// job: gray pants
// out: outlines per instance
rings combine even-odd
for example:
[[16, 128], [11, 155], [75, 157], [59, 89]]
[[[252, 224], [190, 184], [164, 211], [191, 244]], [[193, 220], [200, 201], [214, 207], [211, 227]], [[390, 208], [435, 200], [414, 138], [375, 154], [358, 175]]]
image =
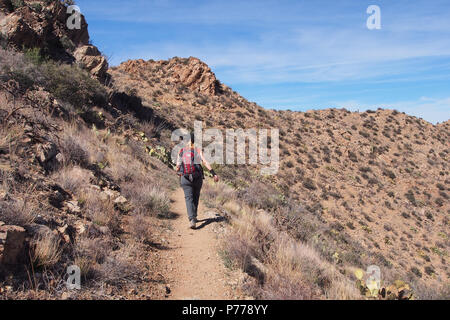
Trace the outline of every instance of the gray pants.
[[181, 180], [181, 186], [184, 190], [186, 206], [188, 215], [190, 221], [197, 218], [197, 213], [200, 195], [201, 190], [203, 181], [202, 177], [195, 178], [192, 182], [188, 179], [182, 175]]

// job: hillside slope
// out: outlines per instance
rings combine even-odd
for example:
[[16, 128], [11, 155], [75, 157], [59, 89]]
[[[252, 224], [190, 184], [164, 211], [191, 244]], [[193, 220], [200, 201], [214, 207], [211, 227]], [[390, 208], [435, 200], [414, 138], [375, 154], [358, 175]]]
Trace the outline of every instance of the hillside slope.
[[[447, 266], [449, 242], [449, 178], [450, 122], [435, 125], [393, 110], [381, 110], [359, 113], [333, 109], [303, 112], [267, 110], [247, 100], [217, 79], [210, 67], [196, 58], [174, 58], [167, 61], [128, 61], [109, 69], [106, 59], [89, 41], [86, 20], [82, 19], [82, 30], [68, 31], [64, 26], [66, 6], [60, 1], [3, 1], [0, 5], [0, 219], [0, 298], [65, 299], [162, 299], [168, 297], [168, 252], [161, 253], [167, 244], [167, 235], [179, 222], [172, 222], [170, 194], [178, 186], [168, 156], [173, 144], [170, 140], [172, 130], [181, 127], [193, 128], [194, 121], [204, 121], [204, 128], [280, 128], [280, 170], [275, 176], [260, 176], [258, 166], [214, 165], [224, 182], [217, 184], [204, 183], [203, 200], [224, 219], [223, 240], [219, 252], [227, 269], [245, 271], [239, 284], [245, 295], [262, 299], [361, 299], [367, 292], [367, 288], [356, 285], [355, 268], [365, 269], [372, 264], [380, 266], [385, 287], [395, 282], [397, 289], [390, 287], [388, 298], [411, 298], [411, 291], [400, 279], [409, 284], [416, 298], [448, 298], [450, 273]], [[81, 291], [72, 292], [65, 289], [66, 270], [72, 263], [80, 266], [84, 285]]]
[[[279, 228], [287, 231], [295, 238], [313, 245], [325, 258], [344, 270], [346, 265], [358, 266], [364, 269], [370, 264], [380, 265], [387, 279], [399, 278], [432, 288], [448, 283], [450, 273], [446, 264], [448, 257], [449, 187], [450, 183], [449, 172], [450, 133], [448, 122], [436, 125], [394, 110], [379, 110], [359, 113], [333, 109], [303, 112], [266, 110], [242, 97], [218, 81], [209, 67], [195, 58], [174, 58], [167, 61], [127, 61], [109, 71], [116, 87], [142, 99], [143, 103], [176, 126], [192, 128], [195, 120], [205, 121], [204, 128], [280, 128], [280, 171], [275, 177], [259, 177], [254, 166], [219, 166], [220, 174], [233, 183], [246, 203], [273, 213]], [[292, 213], [304, 216], [299, 218], [287, 215], [284, 208], [299, 204], [303, 210]], [[261, 185], [258, 181], [270, 182], [268, 186]]]
[[[159, 147], [157, 120], [150, 109], [141, 108], [137, 113], [128, 104], [133, 98], [103, 85], [107, 63], [95, 47], [90, 44], [85, 21], [80, 31], [68, 32], [64, 25], [66, 7], [59, 1], [32, 1], [18, 2], [2, 1], [0, 8], [0, 27], [2, 32], [0, 56], [0, 299], [165, 299], [167, 281], [160, 272], [164, 263], [158, 254], [162, 239], [170, 226], [170, 194], [176, 187], [177, 179], [167, 164], [148, 154], [147, 150]], [[66, 285], [68, 266], [77, 265], [81, 273], [81, 290], [67, 290]], [[145, 139], [139, 134], [145, 129], [153, 134]]]

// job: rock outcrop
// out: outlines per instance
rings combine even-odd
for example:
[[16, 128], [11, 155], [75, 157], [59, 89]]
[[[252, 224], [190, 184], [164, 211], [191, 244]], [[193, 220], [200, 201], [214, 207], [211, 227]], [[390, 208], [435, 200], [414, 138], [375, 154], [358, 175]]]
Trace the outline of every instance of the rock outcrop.
[[90, 45], [85, 45], [75, 49], [74, 56], [77, 62], [81, 65], [87, 70], [94, 76], [99, 79], [104, 79], [108, 68], [108, 63], [105, 57], [101, 55], [101, 54], [97, 47]]
[[25, 257], [25, 244], [26, 232], [23, 228], [18, 226], [4, 225], [3, 222], [0, 222], [0, 265], [11, 266], [16, 265], [21, 262], [22, 262]]
[[191, 57], [187, 59], [173, 58], [167, 61], [162, 60], [158, 61], [151, 60], [145, 61], [141, 59], [137, 60], [130, 60], [123, 63], [117, 68], [128, 74], [133, 75], [141, 74], [147, 70], [156, 70], [164, 76], [165, 80], [174, 84], [180, 84], [188, 88], [192, 91], [208, 96], [214, 96], [219, 95], [222, 91], [222, 85], [217, 79], [214, 73], [208, 65], [197, 58]]
[[217, 79], [215, 75], [211, 70], [208, 65], [196, 58], [191, 57], [187, 61], [187, 63], [183, 64], [174, 64], [170, 71], [173, 71], [175, 81], [181, 83], [192, 90], [198, 90], [200, 93], [211, 96], [218, 94], [220, 84]]
[[89, 39], [88, 26], [83, 15], [81, 15], [81, 28], [70, 30], [67, 26], [67, 21], [70, 16], [67, 12], [67, 7], [59, 1], [24, 1], [23, 5], [19, 7], [12, 6], [9, 1], [3, 1], [0, 7], [0, 31], [4, 40], [11, 46], [21, 50], [24, 48], [40, 48], [42, 53], [53, 59], [69, 63], [78, 62], [88, 70], [95, 77], [101, 80], [105, 78], [108, 65], [106, 60], [95, 46], [89, 44]]

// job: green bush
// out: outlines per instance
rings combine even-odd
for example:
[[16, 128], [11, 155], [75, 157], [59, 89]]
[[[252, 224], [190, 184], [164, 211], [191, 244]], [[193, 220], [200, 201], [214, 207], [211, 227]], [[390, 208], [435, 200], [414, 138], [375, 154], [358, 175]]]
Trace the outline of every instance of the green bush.
[[44, 64], [43, 65], [42, 69], [45, 79], [44, 87], [57, 98], [61, 100], [69, 103], [76, 108], [83, 110], [90, 106], [97, 104], [102, 105], [106, 100], [106, 92], [103, 86], [96, 80], [91, 78], [89, 74], [85, 71], [76, 66], [61, 64], [50, 61]]
[[11, 80], [16, 81], [19, 85], [21, 90], [25, 91], [33, 86], [37, 82], [42, 81], [42, 75], [37, 66], [32, 63], [21, 54], [16, 53], [8, 50], [0, 49], [0, 81], [5, 83]]
[[16, 10], [24, 6], [25, 5], [24, 0], [11, 0], [11, 4], [13, 8], [13, 10]]
[[6, 49], [8, 42], [8, 37], [4, 34], [0, 32], [0, 48], [5, 49]]
[[24, 54], [17, 53], [6, 50], [0, 49], [0, 82], [6, 82], [10, 80], [14, 80], [18, 82], [22, 92], [36, 86], [40, 86], [54, 95], [57, 99], [70, 104], [77, 110], [85, 111], [90, 107], [97, 105], [103, 105], [106, 101], [106, 89], [96, 80], [92, 78], [88, 72], [75, 65], [68, 65], [51, 61], [42, 56], [40, 48], [27, 49]]
[[26, 49], [24, 50], [24, 54], [25, 58], [29, 60], [29, 62], [33, 63], [35, 65], [39, 65], [43, 63], [46, 59], [42, 54], [42, 52], [40, 48], [32, 48], [30, 49]]
[[74, 43], [73, 43], [71, 39], [70, 39], [65, 35], [61, 37], [60, 42], [64, 49], [65, 49], [72, 52], [73, 51], [74, 51], [76, 47]]

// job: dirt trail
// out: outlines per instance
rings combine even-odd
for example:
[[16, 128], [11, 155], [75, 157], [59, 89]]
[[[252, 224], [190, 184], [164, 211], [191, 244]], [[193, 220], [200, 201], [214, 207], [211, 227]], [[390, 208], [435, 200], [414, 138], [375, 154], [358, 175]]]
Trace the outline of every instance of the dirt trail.
[[196, 230], [190, 229], [187, 216], [183, 190], [180, 187], [172, 196], [172, 210], [177, 216], [172, 222], [172, 229], [171, 236], [169, 240], [169, 250], [164, 251], [164, 260], [168, 261], [170, 266], [167, 279], [169, 283], [170, 292], [166, 298], [179, 300], [188, 299], [203, 299], [207, 300], [228, 299], [234, 298], [227, 283], [229, 281], [226, 269], [218, 254], [218, 235], [213, 230], [221, 222], [221, 218], [213, 211], [209, 211], [200, 203], [198, 218], [199, 222]]

